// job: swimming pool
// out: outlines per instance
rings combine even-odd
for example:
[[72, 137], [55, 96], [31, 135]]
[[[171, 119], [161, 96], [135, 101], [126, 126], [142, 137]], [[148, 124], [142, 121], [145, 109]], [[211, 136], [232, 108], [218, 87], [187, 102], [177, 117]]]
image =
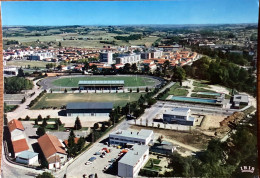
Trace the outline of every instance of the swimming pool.
[[220, 93], [206, 92], [197, 92], [197, 94], [202, 95], [215, 96], [220, 96], [221, 94]]
[[202, 103], [209, 103], [214, 104], [218, 101], [214, 99], [208, 99], [198, 98], [186, 97], [172, 96], [172, 98], [170, 98], [170, 100], [179, 101], [193, 102]]

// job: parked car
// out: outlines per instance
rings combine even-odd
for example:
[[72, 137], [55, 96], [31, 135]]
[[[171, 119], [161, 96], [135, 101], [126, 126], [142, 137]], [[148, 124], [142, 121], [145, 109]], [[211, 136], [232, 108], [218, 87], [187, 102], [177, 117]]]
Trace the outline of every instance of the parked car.
[[101, 152], [95, 152], [94, 156], [95, 155], [101, 155]]
[[109, 162], [113, 163], [114, 162], [116, 161], [115, 157], [113, 160], [112, 158]]
[[96, 157], [92, 157], [88, 160], [91, 162], [92, 162], [97, 159], [96, 158]]
[[87, 165], [92, 164], [94, 162], [88, 161], [84, 164]]
[[103, 154], [99, 156], [102, 158], [106, 158], [104, 157], [107, 155]]

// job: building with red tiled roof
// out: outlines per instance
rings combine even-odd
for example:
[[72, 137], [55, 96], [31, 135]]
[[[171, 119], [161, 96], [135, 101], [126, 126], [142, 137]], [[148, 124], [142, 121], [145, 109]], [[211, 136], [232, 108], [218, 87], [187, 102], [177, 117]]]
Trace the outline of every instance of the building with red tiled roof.
[[25, 139], [15, 140], [17, 141], [12, 141], [13, 148], [15, 156], [15, 157], [22, 152], [27, 150], [29, 149], [26, 139], [24, 138]]
[[[49, 169], [55, 168], [60, 168], [60, 164], [65, 162], [67, 159], [67, 153], [66, 153], [64, 145], [59, 140], [56, 136], [45, 134], [38, 139], [38, 142], [45, 157], [49, 164]], [[58, 155], [59, 159], [56, 159]], [[57, 161], [52, 161], [55, 160]]]
[[21, 122], [22, 121], [19, 121], [15, 119], [11, 120], [8, 124], [8, 127], [11, 134], [11, 140], [13, 141], [23, 139], [25, 138], [24, 134], [23, 130], [24, 132], [24, 128]]

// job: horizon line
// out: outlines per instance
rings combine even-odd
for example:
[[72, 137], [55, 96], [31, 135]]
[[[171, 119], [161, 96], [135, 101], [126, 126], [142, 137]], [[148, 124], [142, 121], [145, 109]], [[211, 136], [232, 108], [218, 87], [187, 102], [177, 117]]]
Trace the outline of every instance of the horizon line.
[[48, 26], [52, 27], [57, 26], [62, 26], [60, 27], [65, 26], [159, 26], [170, 25], [177, 26], [184, 25], [182, 26], [193, 25], [191, 26], [198, 25], [244, 25], [248, 24], [249, 26], [249, 24], [258, 25], [258, 22], [244, 22], [242, 23], [209, 23], [195, 24], [197, 23], [191, 24], [119, 24], [115, 25], [109, 24], [90, 24], [86, 25], [80, 24], [82, 25], [77, 24], [69, 25], [63, 24], [65, 25], [3, 25], [2, 23], [2, 27], [9, 26], [15, 26], [13, 27], [18, 26]]

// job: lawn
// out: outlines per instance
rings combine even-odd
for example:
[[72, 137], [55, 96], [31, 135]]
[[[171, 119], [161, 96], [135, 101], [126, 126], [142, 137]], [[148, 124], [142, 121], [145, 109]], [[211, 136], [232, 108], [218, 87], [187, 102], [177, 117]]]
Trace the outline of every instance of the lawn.
[[161, 99], [164, 100], [170, 95], [179, 96], [187, 96], [188, 92], [189, 91], [185, 88], [187, 87], [181, 87], [179, 83], [175, 83], [170, 89]]
[[[155, 163], [155, 162], [159, 164], [157, 160], [156, 159], [149, 159], [149, 160], [144, 167], [144, 168], [156, 171], [160, 171], [162, 168], [161, 166], [157, 166]], [[152, 160], [154, 161], [153, 163], [153, 167], [151, 164]]]
[[193, 84], [193, 86], [198, 87], [208, 87], [208, 85], [206, 83], [208, 82], [204, 81], [194, 81]]
[[33, 69], [35, 67], [42, 68], [46, 68], [46, 64], [50, 63], [52, 62], [38, 61], [22, 60], [15, 60], [11, 61], [7, 61], [7, 66], [12, 66], [23, 67], [23, 68], [28, 66], [29, 65], [31, 66], [29, 67]]
[[48, 93], [43, 96], [31, 109], [40, 109], [44, 107], [55, 107], [59, 108], [66, 104], [70, 102], [112, 102], [114, 103], [114, 107], [127, 105], [126, 104], [129, 102], [138, 100], [141, 95], [141, 93], [98, 93], [94, 94], [84, 93], [77, 93], [73, 94], [63, 93]]
[[193, 91], [191, 92], [216, 92], [211, 90], [210, 90], [199, 87], [194, 87]]
[[75, 77], [69, 78], [71, 77], [65, 78], [61, 78], [53, 81], [52, 84], [57, 86], [66, 87], [78, 87], [78, 82], [81, 80], [124, 80], [125, 84], [126, 87], [143, 86], [151, 86], [155, 84], [155, 80], [151, 78], [146, 77], [134, 76], [92, 76], [90, 77]]
[[[55, 128], [55, 125], [53, 124], [49, 124], [45, 127], [45, 131], [57, 131]], [[64, 125], [63, 123], [60, 127], [59, 125], [58, 131], [63, 131], [65, 130]], [[37, 128], [41, 126], [39, 121], [39, 125], [35, 125], [32, 127]]]

